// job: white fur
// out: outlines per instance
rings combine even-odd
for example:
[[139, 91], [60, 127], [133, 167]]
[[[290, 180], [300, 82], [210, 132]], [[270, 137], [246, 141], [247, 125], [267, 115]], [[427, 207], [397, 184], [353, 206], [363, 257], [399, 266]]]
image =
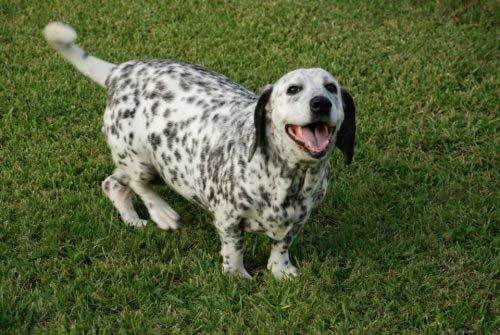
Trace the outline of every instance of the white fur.
[[[293, 239], [325, 194], [329, 177], [330, 166], [328, 155], [335, 142], [330, 142], [324, 156], [316, 158], [309, 155], [286, 134], [285, 127], [289, 124], [304, 126], [317, 121], [310, 105], [314, 97], [323, 96], [331, 102], [331, 111], [320, 116], [339, 129], [345, 118], [341, 94], [327, 91], [324, 83], [332, 83], [340, 88], [332, 75], [321, 69], [300, 69], [287, 74], [266, 89], [273, 92], [260, 98], [240, 85], [221, 75], [195, 65], [166, 60], [132, 61], [115, 65], [90, 56], [74, 44], [76, 33], [72, 28], [60, 23], [51, 23], [43, 30], [47, 41], [80, 71], [108, 90], [108, 100], [102, 129], [117, 168], [102, 184], [102, 189], [113, 203], [125, 224], [142, 228], [148, 221], [140, 219], [132, 204], [132, 194], [136, 193], [145, 204], [152, 220], [162, 229], [173, 230], [179, 227], [179, 216], [150, 185], [154, 177], [161, 177], [170, 188], [189, 200], [199, 204], [214, 215], [214, 225], [220, 235], [223, 272], [251, 278], [243, 263], [243, 231], [264, 233], [273, 241], [268, 267], [276, 278], [293, 277], [299, 274], [290, 261], [288, 249]], [[268, 118], [264, 123], [267, 146], [251, 151], [257, 141], [255, 116], [265, 110]], [[293, 96], [286, 92], [291, 85], [301, 85], [301, 91]]]

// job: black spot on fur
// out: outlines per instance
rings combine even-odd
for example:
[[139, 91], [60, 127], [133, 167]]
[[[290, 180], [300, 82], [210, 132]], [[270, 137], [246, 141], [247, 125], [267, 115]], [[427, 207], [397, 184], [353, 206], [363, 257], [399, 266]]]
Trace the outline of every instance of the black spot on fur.
[[155, 133], [151, 133], [148, 137], [148, 140], [152, 146], [153, 150], [156, 151], [158, 147], [161, 143], [161, 139], [160, 136], [156, 135]]
[[158, 101], [155, 101], [152, 106], [151, 109], [153, 115], [157, 115], [159, 103]]

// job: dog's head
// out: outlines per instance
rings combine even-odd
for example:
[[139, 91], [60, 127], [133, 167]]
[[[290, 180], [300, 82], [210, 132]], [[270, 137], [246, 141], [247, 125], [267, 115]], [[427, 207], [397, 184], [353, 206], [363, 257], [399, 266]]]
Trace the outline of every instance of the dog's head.
[[347, 91], [339, 85], [335, 78], [327, 71], [317, 68], [310, 69], [300, 69], [287, 73], [274, 84], [265, 88], [256, 105], [254, 118], [256, 131], [255, 143], [250, 154], [250, 160], [257, 149], [267, 154], [267, 142], [271, 140], [279, 155], [284, 159], [292, 159], [296, 161], [316, 161], [326, 158], [334, 143], [344, 153], [347, 164], [352, 161], [355, 139], [355, 108], [353, 99]]

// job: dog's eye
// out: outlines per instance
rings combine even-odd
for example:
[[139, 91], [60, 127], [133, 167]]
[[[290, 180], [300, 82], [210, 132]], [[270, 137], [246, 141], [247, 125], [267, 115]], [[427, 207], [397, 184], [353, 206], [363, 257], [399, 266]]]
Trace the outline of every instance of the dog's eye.
[[337, 92], [337, 87], [336, 85], [332, 83], [327, 83], [329, 84], [325, 84], [324, 87], [331, 93], [336, 94]]
[[302, 87], [301, 86], [293, 85], [289, 87], [288, 86], [287, 93], [288, 95], [292, 95], [296, 94], [302, 90]]

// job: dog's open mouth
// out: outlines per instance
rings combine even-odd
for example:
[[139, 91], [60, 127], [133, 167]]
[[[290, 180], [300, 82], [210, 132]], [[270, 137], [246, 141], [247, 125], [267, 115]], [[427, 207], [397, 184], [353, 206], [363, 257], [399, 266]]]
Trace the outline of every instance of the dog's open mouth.
[[288, 124], [285, 127], [287, 134], [305, 151], [315, 158], [321, 158], [327, 151], [333, 137], [335, 131], [335, 127], [325, 122], [315, 122], [304, 126]]

